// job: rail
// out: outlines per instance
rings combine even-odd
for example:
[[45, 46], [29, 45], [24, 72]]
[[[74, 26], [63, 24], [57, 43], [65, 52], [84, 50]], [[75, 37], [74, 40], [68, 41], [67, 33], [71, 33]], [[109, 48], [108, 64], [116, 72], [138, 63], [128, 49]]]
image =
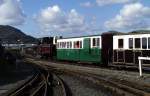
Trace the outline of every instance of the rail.
[[40, 66], [38, 66], [36, 71], [35, 75], [23, 84], [19, 86], [14, 90], [13, 90], [10, 92], [5, 94], [4, 96], [53, 96], [53, 86], [54, 88], [53, 84], [55, 80], [56, 81], [58, 82], [55, 84], [59, 84], [60, 89], [62, 94], [60, 95], [63, 96], [69, 96], [71, 95], [67, 95], [67, 92], [65, 84], [56, 74], [50, 73], [48, 72], [50, 71], [45, 69], [47, 68], [43, 68]]
[[[80, 71], [77, 69], [74, 70], [65, 68], [61, 67], [53, 66], [47, 64], [48, 62], [37, 60], [39, 61], [32, 59], [28, 59], [27, 61], [39, 66], [45, 68], [51, 72], [56, 73], [60, 72], [62, 75], [62, 73], [64, 74], [68, 74], [77, 76], [82, 77], [87, 80], [89, 80], [99, 85], [104, 86], [107, 90], [107, 88], [116, 93], [120, 93], [120, 91], [123, 91], [123, 94], [127, 94], [131, 94], [135, 96], [150, 96], [150, 87], [149, 83], [148, 85], [142, 84], [136, 83], [138, 82], [134, 83], [134, 82], [129, 80], [129, 81], [125, 79], [118, 79], [114, 77], [110, 77], [108, 78], [106, 74], [106, 76], [102, 74], [103, 75], [99, 74], [93, 73], [82, 70]], [[123, 95], [118, 95], [121, 96]], [[70, 96], [69, 94], [68, 96]], [[129, 95], [125, 95], [127, 96]], [[115, 89], [117, 90], [114, 90]]]
[[70, 96], [68, 95], [67, 94], [67, 90], [65, 89], [67, 89], [62, 79], [58, 77], [58, 76], [54, 74], [54, 76], [56, 79], [59, 85], [61, 85], [62, 89], [62, 96]]
[[43, 71], [44, 70], [39, 69], [39, 73], [38, 71], [37, 74], [30, 79], [30, 80], [26, 82], [22, 85], [12, 92], [6, 95], [7, 96], [37, 96], [37, 94], [40, 94], [42, 96], [47, 96], [47, 94], [49, 90], [48, 89], [47, 91], [48, 87], [52, 87], [50, 86], [46, 86], [48, 85], [47, 82], [48, 82], [47, 79], [49, 75], [47, 74], [50, 74]]
[[150, 96], [150, 93], [149, 86], [146, 87], [146, 86], [137, 85], [133, 84], [134, 83], [129, 81], [117, 79], [112, 77], [113, 78], [109, 78], [109, 79], [102, 75], [98, 75], [86, 72], [86, 74], [84, 71], [72, 70], [66, 70], [62, 69], [62, 70], [49, 66], [47, 66], [49, 70], [53, 70], [52, 69], [56, 72], [60, 72], [61, 73], [63, 72], [64, 74], [68, 74], [72, 75], [77, 76], [80, 78], [82, 78], [86, 80], [88, 80], [98, 85], [102, 86], [107, 89], [111, 91], [116, 94], [126, 94], [125, 96], [131, 95], [136, 96]]

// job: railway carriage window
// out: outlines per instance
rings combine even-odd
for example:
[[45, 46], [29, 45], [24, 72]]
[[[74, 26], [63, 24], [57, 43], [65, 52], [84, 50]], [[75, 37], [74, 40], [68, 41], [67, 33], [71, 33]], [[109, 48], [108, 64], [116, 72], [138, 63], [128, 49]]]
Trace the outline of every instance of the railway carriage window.
[[63, 48], [63, 42], [61, 42], [61, 48]]
[[64, 42], [64, 48], [67, 48], [67, 44], [68, 43]]
[[80, 48], [80, 42], [78, 40], [76, 43], [76, 48]]
[[123, 39], [118, 39], [118, 48], [123, 48]]
[[100, 38], [97, 38], [97, 46], [100, 46]]
[[96, 38], [93, 38], [93, 46], [96, 46]]
[[80, 48], [80, 43], [81, 42], [78, 41], [74, 42], [74, 48]]
[[61, 48], [63, 48], [63, 42], [61, 42]]
[[68, 42], [66, 42], [66, 44], [65, 48], [68, 48]]
[[142, 47], [143, 49], [147, 49], [147, 38], [142, 38]]
[[99, 47], [100, 46], [99, 42], [100, 44], [100, 38], [93, 38], [93, 47]]
[[129, 38], [129, 49], [133, 49], [133, 38]]
[[62, 48], [62, 43], [60, 41], [60, 48]]
[[64, 42], [62, 42], [62, 48], [64, 48]]
[[63, 42], [61, 42], [61, 49], [63, 46]]
[[140, 38], [135, 38], [135, 48], [141, 48], [141, 43]]
[[76, 42], [73, 42], [74, 49], [76, 46]]
[[150, 36], [148, 39], [148, 49], [150, 49]]
[[58, 48], [60, 48], [60, 43], [58, 43]]
[[70, 42], [70, 48], [72, 48], [72, 42]]
[[63, 42], [63, 48], [67, 47], [66, 46], [66, 42]]
[[67, 48], [71, 47], [70, 46], [68, 41], [67, 44]]
[[82, 41], [80, 41], [80, 48], [82, 48]]
[[63, 49], [65, 46], [65, 42], [63, 42]]

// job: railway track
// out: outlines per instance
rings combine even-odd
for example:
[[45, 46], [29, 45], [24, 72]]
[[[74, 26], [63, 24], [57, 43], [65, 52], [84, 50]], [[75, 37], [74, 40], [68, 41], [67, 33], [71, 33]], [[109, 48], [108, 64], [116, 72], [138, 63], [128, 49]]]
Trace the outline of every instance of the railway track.
[[56, 75], [52, 73], [49, 73], [49, 71], [42, 68], [43, 69], [38, 69], [36, 74], [31, 78], [25, 82], [25, 83], [14, 90], [3, 95], [6, 96], [53, 96], [53, 87], [57, 85], [59, 85], [60, 89], [59, 87], [60, 91], [58, 91], [62, 94], [59, 96], [70, 96], [68, 95], [67, 94], [66, 87], [63, 81]]
[[[83, 79], [91, 82], [98, 85], [99, 86], [101, 86], [104, 90], [109, 91], [112, 93], [112, 96], [150, 96], [150, 85], [139, 84], [132, 82], [129, 81], [124, 79], [118, 79], [114, 77], [109, 77], [105, 76], [102, 74], [96, 74], [88, 72], [85, 72], [82, 70], [83, 71], [75, 70], [70, 69], [72, 70], [62, 68], [58, 68], [53, 66], [53, 67], [46, 64], [42, 64], [42, 62], [36, 62], [39, 64], [36, 64], [44, 68], [47, 68], [50, 72], [58, 74], [67, 74], [76, 76]], [[37, 63], [33, 61], [32, 61], [32, 63]], [[31, 62], [30, 60], [29, 62]], [[69, 94], [68, 96], [70, 96]]]
[[[64, 64], [72, 65], [81, 66], [95, 68], [103, 68], [108, 69], [119, 70], [123, 70], [133, 72], [138, 72], [139, 70], [137, 66], [118, 66], [120, 65], [116, 66], [104, 66], [100, 64], [100, 65], [95, 63], [95, 64], [88, 62], [82, 62], [68, 61], [62, 61], [47, 59], [40, 59], [38, 58], [39, 61], [43, 61], [55, 63]], [[142, 68], [143, 72], [148, 73], [150, 73], [150, 68], [146, 68], [144, 67]], [[28, 57], [36, 60], [38, 59], [34, 57], [33, 57]]]
[[[59, 88], [60, 89], [59, 92], [57, 91], [57, 95], [56, 96], [73, 96], [71, 95], [71, 91], [65, 82], [57, 75], [56, 74], [53, 74], [53, 77], [54, 77], [55, 82], [57, 82], [57, 84], [55, 84], [55, 87], [57, 85], [59, 86]], [[54, 96], [55, 96], [55, 95]]]
[[57, 69], [47, 66], [49, 69], [50, 70], [51, 70], [55, 73], [56, 71], [56, 74], [67, 74], [75, 76], [79, 78], [84, 79], [84, 80], [89, 82], [89, 81], [93, 83], [93, 84], [97, 84], [98, 86], [102, 86], [100, 87], [104, 89], [102, 90], [108, 91], [113, 94], [111, 95], [114, 96], [150, 96], [150, 87], [149, 85], [145, 85], [141, 86], [142, 85], [136, 85], [133, 83], [126, 81], [113, 78], [107, 78], [107, 77], [89, 73], [87, 73], [80, 71], [63, 70]]
[[40, 96], [47, 96], [46, 93], [47, 95], [47, 90], [48, 86], [47, 88], [47, 82], [46, 78], [48, 78], [48, 74], [45, 74], [47, 73], [40, 71], [42, 70], [38, 70], [38, 72], [29, 80], [24, 84], [18, 88], [14, 91], [8, 94], [7, 96], [37, 96], [38, 93], [39, 95]]

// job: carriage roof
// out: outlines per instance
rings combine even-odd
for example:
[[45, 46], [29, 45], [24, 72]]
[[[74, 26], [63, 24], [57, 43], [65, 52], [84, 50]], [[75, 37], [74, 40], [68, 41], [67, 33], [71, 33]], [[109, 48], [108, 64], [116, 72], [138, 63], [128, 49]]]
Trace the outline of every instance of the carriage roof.
[[85, 36], [73, 37], [61, 38], [57, 40], [69, 40], [76, 39], [89, 38], [96, 37], [100, 37], [102, 35], [88, 35], [90, 36]]
[[127, 33], [114, 31], [105, 32], [101, 34], [93, 35], [83, 36], [73, 37], [59, 38], [58, 40], [70, 39], [81, 38], [87, 38], [96, 37], [104, 35], [109, 35], [116, 36], [129, 35], [136, 35], [140, 34], [138, 35], [144, 34], [142, 35], [146, 34], [150, 34], [150, 31], [148, 30], [139, 30], [130, 32]]

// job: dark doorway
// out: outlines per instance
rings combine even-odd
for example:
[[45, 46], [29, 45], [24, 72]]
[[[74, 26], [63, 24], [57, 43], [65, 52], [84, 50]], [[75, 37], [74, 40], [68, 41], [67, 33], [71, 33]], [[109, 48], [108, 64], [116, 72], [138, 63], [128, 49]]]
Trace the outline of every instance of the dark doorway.
[[102, 61], [104, 65], [108, 65], [111, 61], [112, 63], [113, 46], [113, 33], [105, 33], [103, 34], [102, 35]]

